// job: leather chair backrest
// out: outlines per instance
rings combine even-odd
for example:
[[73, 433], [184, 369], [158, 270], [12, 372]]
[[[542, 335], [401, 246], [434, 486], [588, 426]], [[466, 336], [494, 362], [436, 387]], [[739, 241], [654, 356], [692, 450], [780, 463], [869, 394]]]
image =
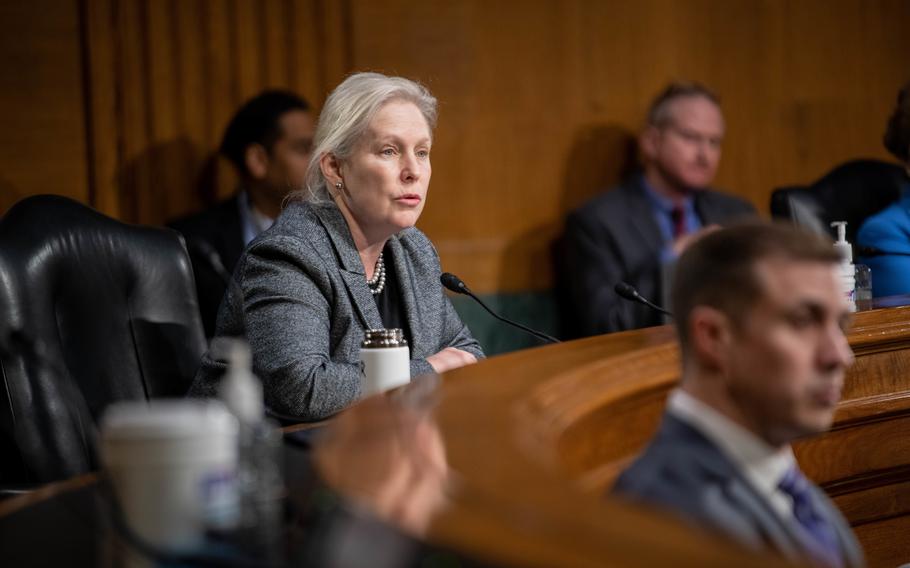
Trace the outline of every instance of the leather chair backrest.
[[[92, 436], [94, 424], [111, 401], [185, 395], [206, 347], [198, 309], [191, 265], [180, 235], [169, 229], [128, 225], [105, 216], [67, 197], [43, 195], [26, 198], [11, 208], [0, 221], [0, 367], [5, 388], [0, 393], [1, 481], [45, 482], [89, 471], [97, 465]], [[15, 465], [15, 451], [22, 461]]]
[[837, 167], [810, 186], [798, 186], [779, 188], [771, 194], [771, 212], [774, 217], [788, 219], [807, 229], [834, 236], [830, 223], [834, 221], [847, 221], [847, 240], [854, 244], [856, 233], [864, 220], [885, 208], [900, 197], [900, 188], [906, 177], [906, 172], [901, 166], [876, 160], [862, 159], [847, 162]]

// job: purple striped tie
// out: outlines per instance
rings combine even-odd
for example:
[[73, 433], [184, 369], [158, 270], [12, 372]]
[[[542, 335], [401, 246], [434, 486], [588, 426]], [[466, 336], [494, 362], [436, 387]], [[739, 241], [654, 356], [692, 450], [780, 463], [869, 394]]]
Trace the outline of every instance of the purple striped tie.
[[798, 467], [793, 466], [788, 471], [779, 484], [778, 488], [793, 499], [793, 515], [803, 529], [807, 538], [801, 539], [808, 555], [816, 566], [827, 568], [843, 568], [844, 560], [839, 546], [837, 534], [834, 528], [820, 511], [814, 498], [811, 483], [801, 472]]

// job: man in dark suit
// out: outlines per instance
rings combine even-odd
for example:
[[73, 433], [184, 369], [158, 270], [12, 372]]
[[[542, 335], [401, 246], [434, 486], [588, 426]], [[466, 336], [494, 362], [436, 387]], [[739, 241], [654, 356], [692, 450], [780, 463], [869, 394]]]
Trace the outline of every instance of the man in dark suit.
[[289, 191], [301, 189], [310, 157], [314, 132], [314, 123], [307, 102], [291, 92], [270, 89], [246, 102], [236, 113], [226, 128], [219, 151], [234, 165], [240, 180], [240, 187], [235, 195], [202, 212], [173, 221], [169, 225], [184, 235], [193, 265], [201, 314], [207, 338], [213, 337], [218, 309], [235, 266], [243, 250], [258, 234], [270, 226], [281, 210], [283, 201]]
[[672, 266], [678, 255], [703, 234], [730, 220], [755, 214], [753, 207], [744, 200], [708, 189], [717, 170], [725, 127], [718, 99], [711, 91], [696, 83], [670, 84], [651, 104], [645, 129], [638, 139], [645, 167], [642, 172], [615, 188], [600, 195], [570, 214], [566, 224], [564, 273], [559, 277], [564, 281], [572, 314], [571, 331], [576, 335], [585, 336], [663, 324], [660, 314], [641, 305], [628, 302], [615, 294], [614, 287], [618, 282], [627, 282], [652, 301], [663, 302]]
[[826, 567], [862, 566], [862, 552], [844, 519], [823, 492], [802, 474], [789, 445], [793, 440], [829, 429], [852, 354], [844, 333], [850, 315], [837, 270], [840, 257], [827, 240], [788, 226], [749, 224], [715, 232], [694, 243], [678, 261], [672, 295], [682, 359], [681, 386], [671, 394], [659, 432], [641, 456], [619, 478], [612, 491], [622, 497], [673, 511], [688, 521], [721, 534], [752, 549], [774, 551], [787, 558]]

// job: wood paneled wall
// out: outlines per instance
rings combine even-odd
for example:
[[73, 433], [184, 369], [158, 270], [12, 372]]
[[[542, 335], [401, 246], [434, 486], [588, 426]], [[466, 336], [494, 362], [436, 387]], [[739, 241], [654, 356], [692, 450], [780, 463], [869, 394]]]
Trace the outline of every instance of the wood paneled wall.
[[37, 0], [33, 2], [19, 2], [4, 0], [0, 2], [0, 132], [0, 213], [22, 197], [36, 193], [59, 193], [84, 201], [89, 201], [89, 188], [85, 107], [79, 37], [80, 29], [78, 8], [74, 2], [61, 3], [55, 0]]
[[26, 3], [0, 0], [0, 207], [5, 208], [23, 195], [50, 191], [74, 196], [127, 221], [155, 223], [201, 206], [205, 198], [228, 193], [234, 182], [229, 167], [212, 156], [226, 121], [241, 101], [266, 87], [291, 87], [317, 105], [349, 70], [377, 70], [417, 78], [429, 86], [441, 103], [430, 198], [420, 225], [438, 245], [445, 269], [458, 273], [478, 291], [534, 290], [550, 286], [550, 245], [567, 211], [618, 179], [635, 158], [634, 139], [650, 98], [671, 78], [692, 78], [714, 87], [722, 96], [729, 129], [717, 184], [747, 198], [764, 211], [773, 187], [811, 181], [839, 162], [857, 156], [886, 158], [879, 139], [898, 87], [910, 77], [909, 3], [901, 0], [427, 0], [423, 2], [354, 0], [45, 0]]
[[337, 41], [342, 13], [337, 3], [312, 0], [82, 0], [83, 46], [87, 52], [85, 63], [91, 139], [94, 204], [103, 211], [134, 222], [157, 223], [202, 206], [203, 202], [231, 192], [236, 182], [231, 168], [214, 154], [227, 121], [241, 102], [266, 88], [288, 87], [312, 101], [321, 101], [324, 92], [345, 75], [344, 46]]

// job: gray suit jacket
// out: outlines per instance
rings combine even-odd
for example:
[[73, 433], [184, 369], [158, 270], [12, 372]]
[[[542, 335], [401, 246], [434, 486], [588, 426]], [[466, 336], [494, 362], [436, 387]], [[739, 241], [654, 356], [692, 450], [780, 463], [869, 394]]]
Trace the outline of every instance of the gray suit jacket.
[[[254, 371], [263, 381], [266, 404], [273, 410], [311, 420], [322, 419], [344, 408], [359, 396], [362, 371], [359, 355], [365, 329], [383, 327], [377, 306], [366, 283], [363, 265], [343, 216], [334, 204], [314, 204], [291, 202], [273, 226], [253, 241], [238, 263], [233, 279], [240, 285], [230, 287], [220, 310], [216, 327], [218, 336], [245, 336], [252, 348]], [[413, 227], [393, 236], [388, 243], [401, 291], [403, 307], [411, 333], [411, 377], [434, 372], [426, 358], [447, 347], [455, 347], [482, 358], [482, 349], [455, 312], [440, 283], [440, 265], [436, 251], [425, 235]], [[226, 365], [206, 354], [189, 394], [196, 396], [212, 396]]]
[[[625, 498], [670, 510], [692, 523], [721, 534], [753, 550], [774, 551], [791, 560], [804, 560], [799, 538], [800, 531], [795, 520], [785, 522], [751, 485], [737, 468], [717, 447], [698, 431], [672, 415], [665, 414], [658, 434], [645, 451], [618, 479], [612, 492]], [[859, 567], [864, 565], [861, 549], [848, 525], [835, 506], [819, 488], [813, 485], [815, 503], [836, 530], [847, 567]]]
[[[622, 281], [632, 285], [646, 298], [661, 304], [663, 292], [660, 256], [664, 243], [652, 206], [643, 188], [641, 176], [636, 176], [623, 184], [594, 198], [568, 216], [565, 233], [565, 260], [559, 277], [571, 305], [573, 335], [586, 336], [663, 324], [661, 315], [647, 307], [620, 298], [614, 291], [615, 283]], [[755, 210], [749, 203], [739, 198], [705, 188], [695, 193], [695, 208], [703, 224], [720, 224], [755, 215]]]

